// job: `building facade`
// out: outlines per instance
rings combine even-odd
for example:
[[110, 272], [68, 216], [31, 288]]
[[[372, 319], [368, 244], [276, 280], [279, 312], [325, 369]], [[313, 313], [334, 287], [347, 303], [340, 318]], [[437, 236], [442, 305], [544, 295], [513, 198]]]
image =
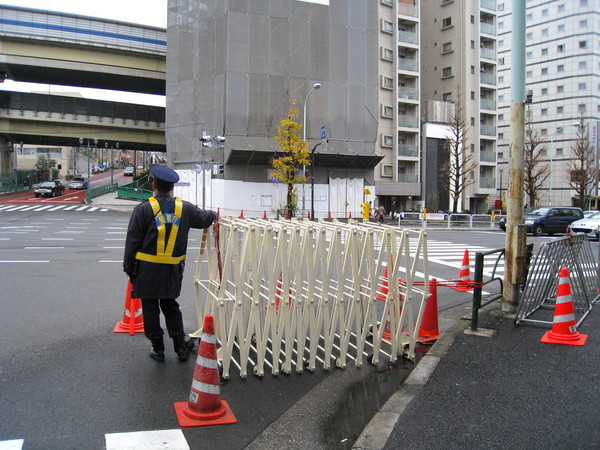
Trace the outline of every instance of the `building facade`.
[[[540, 136], [540, 145], [544, 147], [541, 164], [548, 165], [550, 174], [541, 187], [538, 198], [533, 203], [539, 205], [576, 205], [576, 194], [569, 182], [569, 166], [574, 157], [572, 149], [581, 133], [587, 134], [597, 159], [597, 123], [600, 118], [600, 53], [600, 0], [528, 0], [526, 12], [526, 83], [532, 102], [526, 107], [526, 117], [534, 133]], [[511, 1], [498, 1], [498, 164], [502, 185], [498, 179], [498, 188], [506, 192], [508, 183], [510, 108]], [[581, 122], [586, 127], [582, 130], [575, 124]]]

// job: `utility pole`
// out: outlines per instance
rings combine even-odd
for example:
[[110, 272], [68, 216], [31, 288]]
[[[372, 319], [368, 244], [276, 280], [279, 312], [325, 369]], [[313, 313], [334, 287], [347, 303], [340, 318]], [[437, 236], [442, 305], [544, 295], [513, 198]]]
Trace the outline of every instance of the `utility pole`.
[[520, 285], [524, 284], [526, 245], [526, 228], [523, 224], [524, 159], [525, 121], [525, 57], [526, 3], [522, 0], [512, 0], [511, 73], [511, 107], [510, 140], [511, 165], [509, 178], [507, 220], [506, 226], [505, 279], [503, 294], [502, 312], [513, 314], [516, 313], [520, 298]]

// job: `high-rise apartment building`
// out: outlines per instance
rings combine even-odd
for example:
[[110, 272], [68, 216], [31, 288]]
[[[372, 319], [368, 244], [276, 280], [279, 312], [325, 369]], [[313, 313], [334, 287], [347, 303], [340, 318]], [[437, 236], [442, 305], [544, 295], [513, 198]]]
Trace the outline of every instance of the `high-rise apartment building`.
[[[532, 103], [526, 106], [526, 117], [533, 130], [539, 135], [545, 148], [542, 164], [548, 164], [551, 173], [541, 187], [539, 198], [534, 203], [541, 205], [575, 205], [576, 195], [569, 182], [569, 166], [573, 156], [572, 148], [581, 132], [575, 124], [583, 120], [592, 147], [597, 149], [597, 122], [600, 118], [600, 53], [600, 0], [527, 0], [526, 16], [526, 88], [532, 95]], [[512, 1], [498, 0], [498, 147], [499, 189], [506, 191], [508, 183], [510, 108], [511, 26], [511, 15]]]
[[[454, 102], [457, 111], [461, 110], [466, 132], [466, 153], [472, 156], [475, 168], [467, 175], [472, 182], [460, 197], [459, 209], [482, 213], [493, 207], [493, 197], [495, 193], [497, 105], [497, 37], [497, 13], [495, 0], [421, 0], [421, 102], [436, 101]], [[424, 192], [424, 196], [439, 195], [439, 209], [447, 209], [447, 193]], [[436, 177], [439, 167], [424, 167], [429, 177]]]

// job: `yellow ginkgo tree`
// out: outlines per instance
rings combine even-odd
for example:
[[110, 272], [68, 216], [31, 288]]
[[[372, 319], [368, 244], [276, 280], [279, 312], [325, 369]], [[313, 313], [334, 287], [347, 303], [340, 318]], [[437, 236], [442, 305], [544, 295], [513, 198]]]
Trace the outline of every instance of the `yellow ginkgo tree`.
[[284, 118], [279, 121], [278, 134], [275, 138], [284, 154], [281, 156], [276, 156], [272, 161], [273, 170], [271, 176], [287, 186], [286, 211], [289, 218], [294, 217], [297, 206], [297, 195], [293, 185], [306, 182], [305, 174], [302, 171], [303, 166], [310, 166], [310, 160], [307, 142], [301, 139], [300, 132], [303, 126], [296, 121], [299, 115], [298, 109], [294, 107], [294, 103], [292, 103]]

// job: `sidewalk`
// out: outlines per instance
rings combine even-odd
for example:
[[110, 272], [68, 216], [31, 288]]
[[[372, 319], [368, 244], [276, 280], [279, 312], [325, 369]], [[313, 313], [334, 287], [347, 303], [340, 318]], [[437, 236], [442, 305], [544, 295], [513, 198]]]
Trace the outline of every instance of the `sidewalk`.
[[442, 336], [412, 372], [402, 388], [389, 399], [363, 431], [353, 448], [360, 449], [379, 449], [416, 448], [424, 449], [451, 448], [471, 449], [490, 448], [600, 448], [600, 422], [598, 411], [600, 399], [600, 316], [595, 310], [590, 313], [579, 328], [579, 332], [590, 335], [584, 347], [540, 343], [540, 338], [550, 328], [516, 324], [500, 311], [500, 302], [495, 302], [479, 313], [479, 330], [486, 329], [496, 331], [490, 338], [463, 333], [471, 322], [463, 319]]

